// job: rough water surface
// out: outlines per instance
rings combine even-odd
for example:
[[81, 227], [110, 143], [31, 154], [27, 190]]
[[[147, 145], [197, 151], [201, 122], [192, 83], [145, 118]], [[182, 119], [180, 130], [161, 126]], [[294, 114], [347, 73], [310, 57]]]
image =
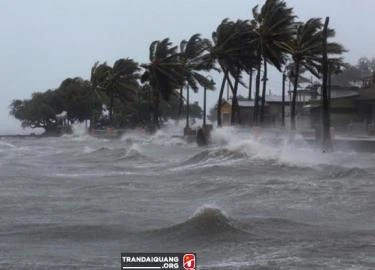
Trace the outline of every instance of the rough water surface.
[[300, 138], [274, 134], [254, 139], [247, 131], [228, 128], [214, 131], [212, 145], [204, 149], [188, 143], [174, 136], [182, 131], [172, 126], [151, 136], [130, 133], [117, 140], [100, 139], [81, 134], [58, 138], [0, 139], [0, 269], [120, 269], [120, 252], [198, 252], [199, 269], [283, 269], [287, 270], [318, 269], [375, 269], [375, 154], [338, 151], [324, 154], [310, 146]]

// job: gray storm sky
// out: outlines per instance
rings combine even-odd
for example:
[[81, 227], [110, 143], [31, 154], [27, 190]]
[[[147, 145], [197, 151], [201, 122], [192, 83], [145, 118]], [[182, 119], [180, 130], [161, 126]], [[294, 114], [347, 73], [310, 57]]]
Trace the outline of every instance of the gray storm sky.
[[[13, 98], [28, 98], [32, 92], [56, 88], [64, 78], [78, 76], [88, 79], [91, 66], [96, 61], [107, 61], [111, 64], [118, 58], [130, 57], [141, 63], [148, 60], [148, 48], [151, 41], [169, 36], [176, 44], [196, 33], [209, 37], [221, 20], [227, 17], [234, 19], [248, 19], [251, 15], [251, 8], [257, 4], [263, 4], [263, 0], [107, 0], [0, 0], [0, 85], [2, 96], [0, 100], [0, 133], [20, 132], [19, 122], [10, 117], [8, 106]], [[375, 0], [287, 0], [288, 5], [294, 8], [301, 21], [313, 17], [331, 16], [331, 26], [337, 30], [336, 40], [342, 43], [349, 51], [345, 56], [347, 62], [355, 63], [360, 56], [375, 56], [374, 14]], [[273, 92], [279, 92], [280, 77], [276, 71], [271, 73], [269, 84]], [[216, 101], [217, 93], [211, 93], [209, 97], [211, 106]], [[215, 75], [215, 79], [220, 77]]]

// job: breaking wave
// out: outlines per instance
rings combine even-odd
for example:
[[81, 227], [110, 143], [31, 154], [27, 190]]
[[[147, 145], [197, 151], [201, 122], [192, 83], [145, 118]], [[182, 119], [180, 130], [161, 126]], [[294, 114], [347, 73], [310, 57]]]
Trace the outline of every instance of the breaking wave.
[[151, 160], [152, 158], [143, 153], [139, 145], [135, 143], [127, 147], [114, 148], [105, 146], [96, 149], [89, 146], [85, 146], [81, 154], [82, 154], [89, 157], [96, 158], [108, 158], [112, 160], [118, 161], [127, 160]]
[[163, 128], [157, 131], [152, 135], [148, 135], [144, 130], [140, 129], [136, 129], [131, 131], [127, 131], [121, 138], [121, 141], [128, 143], [151, 144], [165, 146], [170, 146], [183, 145], [187, 143], [182, 137], [184, 126], [184, 122], [180, 121], [181, 122], [170, 120], [165, 123]]
[[247, 156], [245, 154], [238, 151], [233, 151], [229, 149], [221, 148], [216, 148], [214, 149], [208, 149], [198, 153], [186, 160], [186, 161], [182, 162], [182, 165], [186, 165], [191, 164], [204, 162], [218, 160], [222, 161], [234, 159], [239, 159], [244, 158]]
[[349, 178], [353, 179], [367, 177], [373, 177], [373, 174], [364, 169], [356, 167], [345, 169], [346, 168], [342, 168], [338, 167], [340, 168], [331, 168], [330, 173], [329, 175], [331, 179], [336, 179]]
[[256, 137], [252, 134], [250, 129], [238, 129], [230, 127], [231, 128], [220, 128], [213, 131], [212, 138], [213, 144], [231, 153], [236, 153], [245, 157], [250, 160], [266, 160], [281, 165], [305, 167], [322, 168], [326, 166], [337, 166], [347, 168], [372, 168], [371, 161], [375, 155], [346, 151], [335, 151], [331, 153], [323, 153], [320, 148], [312, 145], [305, 141], [301, 135], [279, 131], [266, 132]]
[[217, 235], [219, 236], [223, 234], [247, 234], [246, 232], [239, 229], [234, 226], [233, 223], [221, 209], [215, 207], [209, 206], [203, 206], [196, 211], [193, 215], [184, 222], [179, 224], [164, 228], [152, 231], [153, 233], [157, 232], [163, 235], [167, 234], [168, 235], [184, 235], [192, 237], [194, 236], [207, 237], [211, 237]]
[[132, 144], [130, 148], [125, 151], [124, 155], [119, 158], [118, 160], [152, 160], [152, 158], [144, 154], [138, 144]]

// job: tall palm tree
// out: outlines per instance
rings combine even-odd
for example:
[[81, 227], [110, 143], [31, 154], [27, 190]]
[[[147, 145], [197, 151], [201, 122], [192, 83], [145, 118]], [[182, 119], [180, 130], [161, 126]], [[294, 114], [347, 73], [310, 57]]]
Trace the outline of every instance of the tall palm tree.
[[139, 89], [139, 85], [138, 80], [140, 76], [138, 72], [140, 71], [138, 64], [133, 60], [128, 58], [126, 59], [120, 59], [116, 61], [112, 67], [108, 66], [105, 62], [103, 64], [95, 63], [91, 70], [91, 82], [95, 90], [104, 93], [109, 99], [108, 105], [109, 115], [109, 121], [112, 126], [113, 122], [113, 111], [115, 99], [119, 100], [125, 104], [129, 105], [133, 102]]
[[[238, 47], [239, 53], [235, 55], [231, 62], [233, 72], [230, 73], [234, 79], [234, 86], [232, 90], [233, 95], [232, 102], [232, 110], [231, 114], [232, 116], [231, 123], [235, 124], [237, 120], [240, 125], [241, 123], [241, 115], [239, 109], [237, 93], [238, 93], [238, 88], [240, 84], [244, 86], [244, 84], [242, 81], [242, 73], [245, 72], [249, 74], [256, 65], [256, 49], [252, 42], [255, 38], [255, 34], [252, 27], [248, 21], [237, 20], [234, 25], [234, 29], [233, 31], [237, 34], [231, 43], [231, 47], [234, 48]], [[231, 85], [229, 80], [228, 82], [230, 86]]]
[[[213, 91], [214, 87], [213, 82], [199, 72], [207, 72], [212, 69], [216, 69], [215, 64], [212, 58], [209, 53], [212, 47], [210, 40], [201, 38], [201, 34], [193, 34], [188, 41], [184, 40], [180, 43], [180, 52], [179, 56], [180, 62], [184, 67], [185, 75], [184, 73], [184, 78], [187, 85], [187, 91], [189, 91], [189, 87], [193, 89], [197, 93], [199, 86]], [[183, 86], [180, 90], [180, 97], [182, 97]], [[189, 120], [187, 114], [187, 127]]]
[[286, 58], [284, 49], [279, 45], [290, 40], [293, 33], [292, 25], [293, 25], [295, 17], [293, 14], [293, 9], [287, 7], [285, 1], [281, 0], [267, 0], [260, 10], [258, 10], [258, 6], [253, 7], [253, 20], [251, 21], [256, 37], [253, 41], [256, 45], [257, 51], [257, 68], [256, 87], [255, 97], [254, 120], [258, 124], [260, 84], [262, 61], [264, 66], [263, 75], [262, 104], [260, 117], [262, 123], [264, 118], [264, 113], [267, 77], [267, 63], [273, 64], [281, 73], [282, 66], [285, 62]]
[[[241, 81], [241, 71], [248, 71], [254, 67], [254, 50], [253, 50], [250, 42], [252, 38], [252, 32], [250, 31], [251, 27], [248, 21], [237, 20], [236, 22], [230, 21], [228, 19], [224, 19], [220, 24], [212, 35], [213, 42], [214, 44], [211, 50], [211, 57], [217, 61], [224, 74], [220, 90], [217, 109], [218, 126], [221, 126], [221, 106], [225, 85], [227, 82], [232, 91], [233, 96], [232, 105], [232, 111], [237, 109], [237, 97], [236, 95], [238, 84], [243, 84]], [[230, 76], [234, 78], [235, 82], [233, 86]], [[234, 119], [234, 113], [231, 118]]]
[[152, 89], [153, 93], [154, 104], [153, 113], [153, 118], [155, 127], [160, 128], [159, 116], [160, 118], [159, 111], [160, 96], [165, 100], [169, 100], [170, 96], [178, 89], [182, 86], [185, 80], [185, 67], [180, 63], [180, 59], [177, 50], [177, 46], [172, 46], [172, 44], [167, 37], [166, 39], [159, 41], [155, 41], [151, 43], [149, 57], [150, 63], [140, 65], [145, 69], [141, 79], [142, 82], [148, 82]]
[[[291, 55], [294, 63], [294, 70], [293, 95], [291, 109], [291, 126], [292, 130], [296, 130], [296, 122], [295, 118], [296, 112], [296, 103], [297, 91], [301, 70], [301, 68], [306, 68], [311, 73], [319, 79], [322, 67], [322, 31], [323, 25], [320, 18], [313, 18], [304, 23], [299, 23], [295, 24], [295, 36], [290, 40], [282, 44], [283, 49]], [[345, 50], [340, 44], [333, 42], [328, 42], [327, 47], [327, 51], [329, 56], [342, 54]], [[329, 28], [328, 33], [328, 38], [334, 37], [335, 31]]]

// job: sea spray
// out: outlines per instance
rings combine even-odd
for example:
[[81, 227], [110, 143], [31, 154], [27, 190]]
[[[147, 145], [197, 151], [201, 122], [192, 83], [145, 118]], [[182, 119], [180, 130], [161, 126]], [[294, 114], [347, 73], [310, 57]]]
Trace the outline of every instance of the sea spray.
[[[250, 129], [229, 127], [215, 129], [212, 133], [212, 141], [214, 146], [225, 149], [232, 152], [242, 153], [250, 160], [254, 159], [261, 160], [266, 160], [283, 165], [292, 166], [313, 167], [319, 169], [327, 165], [349, 167], [357, 166], [365, 168], [371, 167], [370, 161], [375, 155], [363, 153], [360, 155], [354, 151], [335, 151], [331, 153], [323, 153], [320, 148], [310, 144], [305, 140], [301, 134], [288, 132], [280, 130], [266, 129], [257, 137], [253, 136]], [[359, 163], [358, 158], [364, 161]], [[355, 162], [354, 158], [358, 159]]]

